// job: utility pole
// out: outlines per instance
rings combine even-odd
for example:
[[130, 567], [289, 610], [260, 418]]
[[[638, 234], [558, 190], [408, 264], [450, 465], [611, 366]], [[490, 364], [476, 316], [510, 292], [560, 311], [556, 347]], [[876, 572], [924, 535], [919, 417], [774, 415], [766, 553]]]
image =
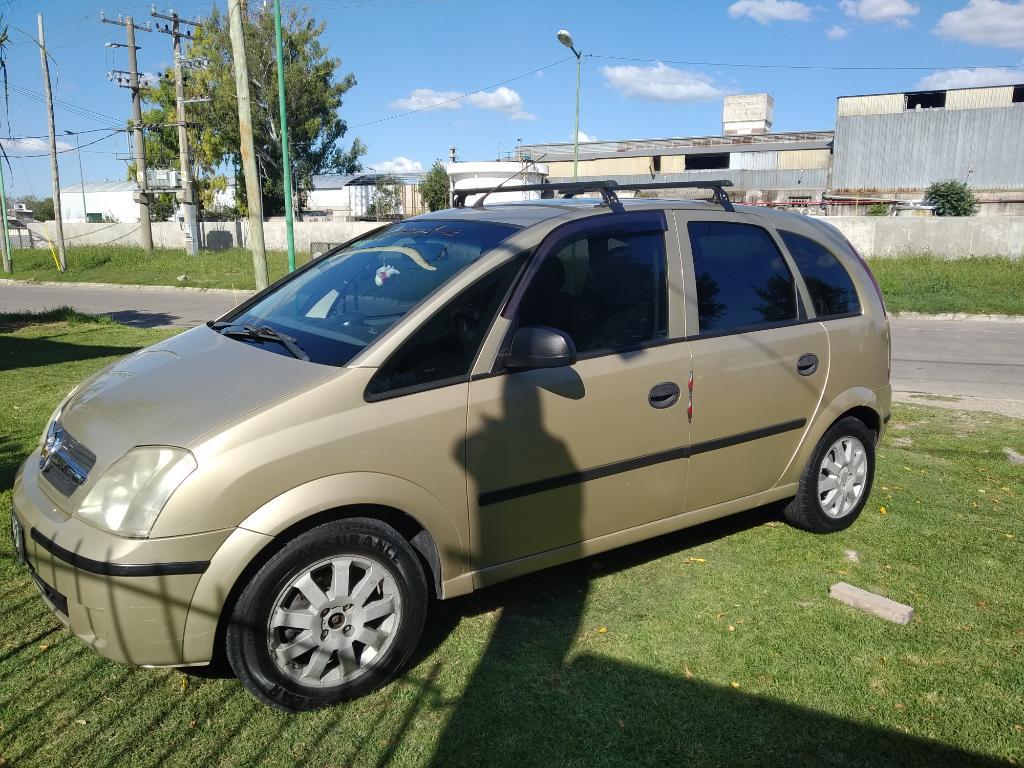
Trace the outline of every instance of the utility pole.
[[263, 225], [262, 191], [254, 146], [247, 62], [243, 32], [243, 11], [240, 0], [228, 0], [229, 27], [239, 116], [240, 150], [246, 189], [250, 244], [252, 252], [256, 286], [259, 291], [268, 286], [268, 275]]
[[276, 57], [280, 114], [282, 153], [283, 180], [286, 226], [288, 261], [288, 271], [292, 272], [295, 268], [294, 224], [292, 197], [291, 171], [289, 153], [289, 141], [285, 97], [282, 21], [280, 0], [274, 0], [274, 13], [276, 48]]
[[157, 31], [171, 35], [173, 39], [173, 51], [180, 162], [183, 189], [181, 202], [186, 226], [186, 252], [190, 255], [197, 255], [199, 238], [196, 205], [196, 195], [191, 168], [191, 160], [188, 142], [181, 47], [181, 38], [192, 39], [193, 33], [191, 29], [181, 30], [182, 24], [198, 27], [202, 24], [198, 21], [183, 19], [174, 10], [168, 15], [158, 13], [154, 6], [151, 10], [151, 17], [171, 22], [171, 25], [156, 23]]
[[2, 216], [3, 236], [0, 245], [2, 248], [3, 271], [8, 274], [12, 273], [12, 257], [8, 223], [8, 218], [2, 160], [7, 158], [0, 158], [0, 216]]
[[62, 223], [59, 172], [57, 157], [54, 119], [47, 53], [45, 43], [43, 17], [41, 13], [37, 15], [38, 25], [38, 42], [40, 53], [48, 120], [55, 220], [60, 271], [65, 272], [67, 266]]
[[[150, 25], [135, 27], [133, 17], [129, 16], [123, 20], [119, 17], [117, 21], [106, 18], [101, 12], [101, 22], [125, 26], [129, 62], [128, 83], [132, 96], [132, 121], [136, 180], [140, 189], [136, 196], [139, 207], [141, 240], [146, 253], [152, 255], [153, 248], [152, 231], [150, 215], [150, 195], [148, 188], [147, 170], [137, 58], [138, 47], [135, 42], [135, 29], [148, 32], [152, 31]], [[83, 178], [83, 209], [85, 203]], [[107, 44], [111, 47], [120, 47], [118, 44]], [[122, 81], [118, 78], [119, 86]]]

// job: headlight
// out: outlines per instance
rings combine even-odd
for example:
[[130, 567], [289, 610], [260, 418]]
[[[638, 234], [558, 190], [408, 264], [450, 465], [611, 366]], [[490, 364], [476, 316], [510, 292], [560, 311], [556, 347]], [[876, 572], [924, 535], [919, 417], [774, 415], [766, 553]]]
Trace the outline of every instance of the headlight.
[[56, 440], [59, 429], [58, 425], [62, 410], [63, 404], [54, 411], [42, 436], [40, 444], [43, 448], [44, 455], [51, 451]]
[[110, 466], [101, 476], [82, 502], [76, 514], [83, 520], [122, 536], [141, 538], [147, 537], [161, 510], [172, 494], [198, 465], [191, 453], [179, 448], [151, 446], [133, 448]]

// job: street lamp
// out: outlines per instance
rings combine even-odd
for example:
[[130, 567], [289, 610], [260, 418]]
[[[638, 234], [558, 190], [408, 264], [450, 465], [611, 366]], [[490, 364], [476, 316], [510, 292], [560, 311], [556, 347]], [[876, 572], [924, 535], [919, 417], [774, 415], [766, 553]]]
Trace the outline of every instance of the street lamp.
[[576, 181], [578, 176], [579, 123], [580, 84], [581, 70], [581, 61], [582, 53], [576, 50], [572, 37], [568, 30], [562, 29], [557, 32], [557, 38], [560, 43], [570, 49], [576, 57], [577, 65], [576, 92], [576, 102], [574, 132], [574, 153], [573, 180]]
[[66, 129], [65, 134], [74, 136], [76, 141], [76, 148], [80, 172], [81, 192], [83, 208], [83, 221], [88, 222], [85, 191], [84, 186], [84, 174], [83, 170], [80, 146], [80, 142], [78, 134]]

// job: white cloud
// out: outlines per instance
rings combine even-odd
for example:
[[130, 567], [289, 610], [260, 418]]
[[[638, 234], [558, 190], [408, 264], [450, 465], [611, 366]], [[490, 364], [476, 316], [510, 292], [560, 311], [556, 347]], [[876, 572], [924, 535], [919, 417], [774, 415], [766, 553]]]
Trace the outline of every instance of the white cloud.
[[1000, 0], [970, 0], [966, 6], [960, 10], [944, 13], [933, 31], [939, 35], [979, 45], [993, 45], [1008, 48], [1024, 48], [1024, 2], [1004, 2]]
[[827, 30], [826, 34], [829, 39], [838, 40], [847, 37], [848, 31], [844, 28], [838, 25], [835, 25]]
[[938, 71], [924, 77], [919, 80], [916, 87], [922, 90], [943, 90], [953, 88], [966, 88], [1016, 84], [1024, 80], [1024, 70], [1019, 70], [1004, 68], [979, 68], [977, 69], [958, 69]]
[[598, 138], [595, 136], [587, 134], [580, 129], [577, 134], [579, 143], [589, 142], [593, 142], [598, 141]]
[[403, 156], [398, 156], [392, 159], [375, 163], [368, 166], [374, 171], [380, 173], [406, 174], [423, 172], [423, 166], [419, 161], [415, 161]]
[[[13, 152], [38, 153], [48, 153], [50, 149], [49, 143], [46, 139], [32, 138], [2, 138], [0, 142], [4, 150]], [[74, 146], [69, 143], [60, 140], [56, 140], [56, 147], [59, 152], [65, 152], [74, 149]]]
[[807, 4], [793, 0], [739, 0], [729, 5], [728, 12], [731, 17], [736, 18], [747, 16], [762, 24], [767, 24], [773, 21], [806, 21], [810, 19], [812, 10]]
[[631, 65], [617, 66], [603, 66], [601, 72], [611, 86], [625, 96], [657, 101], [680, 102], [697, 102], [714, 100], [724, 95], [724, 91], [715, 86], [711, 78], [701, 73], [685, 71], [668, 66], [658, 61], [655, 66], [645, 67]]
[[529, 120], [536, 119], [535, 115], [525, 111], [522, 97], [515, 90], [505, 87], [500, 87], [491, 92], [485, 91], [468, 95], [458, 91], [442, 91], [426, 88], [414, 89], [408, 97], [392, 101], [389, 105], [392, 109], [413, 110], [430, 109], [434, 108], [452, 110], [461, 109], [462, 101], [482, 109], [500, 112], [515, 120]]
[[918, 6], [908, 0], [840, 0], [840, 6], [846, 15], [867, 22], [892, 22], [901, 27], [909, 26], [908, 18], [918, 14], [920, 10]]
[[414, 89], [408, 97], [392, 101], [389, 106], [394, 109], [413, 110], [432, 108], [451, 109], [459, 109], [461, 105], [458, 101], [453, 101], [464, 95], [456, 91], [442, 91], [426, 88]]
[[530, 114], [523, 109], [523, 99], [515, 90], [502, 86], [491, 92], [482, 92], [470, 94], [466, 98], [467, 103], [482, 109], [500, 112], [508, 115], [512, 120], [529, 120], [536, 119], [535, 115]]

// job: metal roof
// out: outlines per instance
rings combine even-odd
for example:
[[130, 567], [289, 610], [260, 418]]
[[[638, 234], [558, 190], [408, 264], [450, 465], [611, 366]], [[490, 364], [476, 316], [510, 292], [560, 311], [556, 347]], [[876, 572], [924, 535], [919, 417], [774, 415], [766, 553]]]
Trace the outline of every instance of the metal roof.
[[139, 190], [138, 185], [133, 181], [101, 181], [97, 182], [89, 182], [73, 184], [62, 188], [61, 193], [81, 193], [84, 186], [84, 192], [89, 193], [126, 192], [134, 192]]
[[310, 181], [311, 189], [320, 190], [341, 189], [348, 186], [373, 186], [378, 179], [385, 178], [391, 178], [396, 179], [407, 185], [418, 184], [424, 177], [425, 173], [398, 174], [380, 173], [361, 173], [359, 174], [323, 174], [313, 175]]

